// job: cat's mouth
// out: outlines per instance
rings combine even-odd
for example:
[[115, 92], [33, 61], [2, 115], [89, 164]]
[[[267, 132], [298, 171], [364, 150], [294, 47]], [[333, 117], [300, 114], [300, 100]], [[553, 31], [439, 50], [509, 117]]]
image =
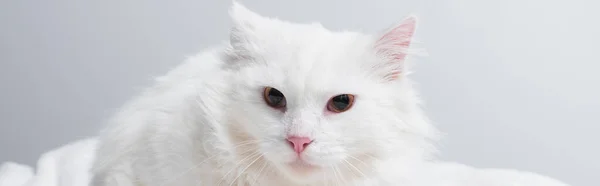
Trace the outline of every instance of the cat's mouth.
[[300, 159], [295, 160], [295, 161], [288, 163], [289, 168], [295, 172], [302, 174], [308, 174], [313, 172], [319, 169], [321, 167], [311, 164], [310, 163]]

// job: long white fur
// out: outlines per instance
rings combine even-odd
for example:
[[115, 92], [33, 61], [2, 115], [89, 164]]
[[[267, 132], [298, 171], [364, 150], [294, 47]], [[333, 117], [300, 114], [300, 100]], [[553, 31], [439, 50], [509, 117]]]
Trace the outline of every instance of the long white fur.
[[[191, 186], [236, 185], [240, 186], [351, 185], [392, 185], [411, 186], [422, 185], [423, 176], [430, 164], [427, 160], [434, 151], [433, 144], [439, 133], [429, 123], [419, 107], [419, 101], [407, 75], [409, 69], [403, 68], [399, 78], [391, 80], [384, 77], [393, 68], [386, 64], [403, 65], [405, 60], [391, 61], [388, 53], [381, 51], [377, 42], [382, 35], [369, 35], [352, 32], [333, 32], [317, 24], [300, 24], [259, 16], [238, 3], [234, 3], [230, 13], [234, 24], [229, 44], [209, 49], [190, 58], [164, 76], [157, 79], [156, 84], [125, 105], [102, 134], [94, 170], [94, 186]], [[321, 169], [303, 172], [291, 169], [287, 164], [295, 159], [295, 154], [284, 140], [286, 135], [298, 135], [309, 136], [315, 140], [305, 151], [305, 160]], [[325, 105], [330, 97], [344, 93], [356, 94], [356, 103], [349, 111], [337, 114], [324, 114]], [[262, 99], [263, 86], [275, 87], [285, 94], [288, 106], [285, 112], [269, 108]], [[398, 48], [392, 52], [408, 52], [407, 48]]]

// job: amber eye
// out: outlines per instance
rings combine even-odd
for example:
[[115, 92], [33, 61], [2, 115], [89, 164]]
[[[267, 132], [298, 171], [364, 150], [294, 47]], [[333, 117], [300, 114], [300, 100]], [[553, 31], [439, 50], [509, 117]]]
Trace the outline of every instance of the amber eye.
[[284, 95], [278, 90], [274, 88], [270, 87], [266, 87], [264, 90], [263, 96], [266, 103], [270, 106], [274, 108], [282, 108], [286, 106], [286, 100]]
[[332, 97], [328, 102], [327, 107], [327, 109], [330, 111], [338, 113], [346, 111], [351, 108], [354, 102], [354, 95], [346, 94], [343, 94]]

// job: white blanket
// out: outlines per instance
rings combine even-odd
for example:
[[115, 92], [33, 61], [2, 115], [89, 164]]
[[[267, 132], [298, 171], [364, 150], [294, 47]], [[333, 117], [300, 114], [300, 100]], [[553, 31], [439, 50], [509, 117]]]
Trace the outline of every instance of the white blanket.
[[[0, 165], [0, 186], [88, 186], [91, 179], [91, 175], [89, 170], [94, 160], [94, 153], [97, 143], [97, 139], [92, 138], [78, 141], [77, 141], [46, 153], [42, 155], [37, 164], [37, 169], [35, 173], [31, 167], [10, 162], [4, 163]], [[457, 163], [432, 163], [430, 168], [428, 168], [427, 174], [420, 185], [433, 186], [569, 186], [547, 177], [531, 173], [512, 170], [484, 169], [477, 169]]]
[[95, 158], [94, 153], [97, 142], [93, 137], [89, 139], [80, 140], [45, 153], [39, 158], [37, 165], [37, 169], [35, 173], [31, 167], [10, 162], [4, 163], [0, 165], [0, 186], [88, 186], [91, 179], [91, 175], [89, 171]]

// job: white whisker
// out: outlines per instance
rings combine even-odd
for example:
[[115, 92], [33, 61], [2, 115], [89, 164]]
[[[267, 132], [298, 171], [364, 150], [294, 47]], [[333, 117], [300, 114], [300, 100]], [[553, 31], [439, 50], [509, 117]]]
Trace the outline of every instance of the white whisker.
[[241, 163], [249, 158], [253, 157], [260, 154], [258, 153], [260, 152], [256, 152], [256, 151], [252, 153], [239, 161], [234, 165], [232, 167], [226, 174], [222, 176], [222, 177], [217, 185], [220, 185], [232, 171], [238, 168], [238, 167]]
[[264, 170], [268, 165], [268, 162], [267, 161], [263, 161], [263, 166], [260, 168], [256, 177], [252, 184], [253, 185], [260, 179], [261, 175]]
[[348, 161], [344, 159], [344, 163], [345, 162], [350, 166], [356, 170], [358, 172], [364, 177], [367, 177], [363, 172], [358, 169], [358, 168]]
[[231, 183], [230, 186], [232, 186], [237, 180], [240, 176], [244, 174], [247, 169], [251, 166], [258, 160], [264, 156], [262, 154], [260, 155], [256, 158], [247, 166], [243, 169], [241, 171], [234, 179]]

